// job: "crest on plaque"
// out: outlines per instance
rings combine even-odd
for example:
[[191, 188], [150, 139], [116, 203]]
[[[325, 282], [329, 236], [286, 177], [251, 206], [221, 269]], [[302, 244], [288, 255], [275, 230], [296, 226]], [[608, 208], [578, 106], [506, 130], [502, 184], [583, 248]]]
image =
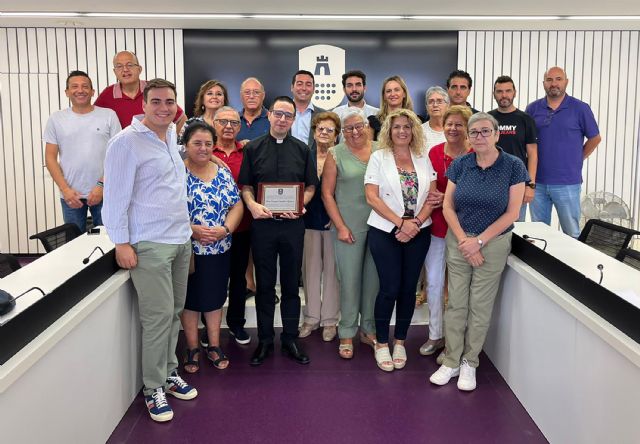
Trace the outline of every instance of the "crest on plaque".
[[312, 101], [313, 105], [326, 109], [331, 109], [339, 105], [344, 98], [344, 94], [341, 82], [345, 69], [345, 50], [336, 46], [328, 45], [312, 45], [299, 50], [299, 69], [303, 69], [314, 73], [315, 85]]

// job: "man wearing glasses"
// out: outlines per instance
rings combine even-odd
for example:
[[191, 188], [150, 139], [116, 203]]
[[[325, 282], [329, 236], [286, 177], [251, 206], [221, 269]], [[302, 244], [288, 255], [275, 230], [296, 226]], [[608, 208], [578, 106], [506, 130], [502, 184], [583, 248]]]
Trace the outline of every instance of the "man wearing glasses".
[[528, 104], [526, 111], [535, 121], [538, 134], [538, 145], [539, 159], [536, 177], [536, 193], [531, 205], [532, 221], [540, 221], [550, 224], [552, 206], [555, 206], [563, 232], [575, 238], [579, 237], [580, 201], [583, 162], [596, 148], [600, 142], [599, 128], [589, 105], [567, 94], [568, 79], [563, 69], [558, 67], [552, 67], [544, 75], [543, 86], [547, 96]]
[[[117, 83], [107, 87], [101, 92], [96, 101], [95, 105], [100, 107], [112, 109], [118, 116], [121, 126], [123, 129], [130, 125], [134, 116], [143, 114], [143, 91], [147, 82], [140, 79], [142, 68], [135, 54], [129, 51], [121, 51], [114, 56], [113, 63], [113, 70], [117, 79]], [[177, 133], [180, 134], [180, 131], [186, 120], [186, 116], [179, 106], [174, 122], [176, 126]]]
[[249, 77], [242, 82], [240, 89], [240, 95], [243, 106], [242, 112], [240, 114], [240, 119], [241, 125], [238, 137], [242, 144], [268, 133], [270, 127], [266, 109], [263, 105], [265, 97], [264, 85], [255, 77]]
[[313, 196], [318, 182], [315, 162], [307, 145], [289, 134], [296, 112], [294, 101], [285, 95], [275, 99], [268, 113], [270, 128], [269, 133], [246, 144], [238, 182], [243, 184], [242, 197], [253, 218], [251, 233], [251, 245], [256, 273], [257, 292], [255, 296], [259, 344], [250, 361], [253, 366], [261, 365], [273, 350], [275, 334], [273, 324], [276, 301], [275, 287], [277, 275], [277, 266], [279, 257], [281, 297], [280, 309], [283, 327], [280, 339], [282, 351], [301, 365], [309, 363], [309, 359], [297, 342], [300, 313], [299, 282], [302, 259], [305, 224], [299, 214], [288, 212], [275, 216], [268, 208], [255, 199], [261, 183], [303, 182], [304, 186], [303, 204], [307, 204]]
[[499, 145], [504, 151], [521, 159], [528, 171], [530, 179], [526, 184], [524, 197], [519, 216], [519, 221], [525, 221], [527, 205], [533, 200], [535, 194], [537, 163], [538, 163], [536, 126], [531, 116], [520, 110], [513, 104], [516, 94], [516, 90], [513, 80], [508, 76], [499, 76], [494, 83], [493, 95], [499, 107], [488, 112], [498, 121], [500, 134]]
[[[245, 272], [249, 260], [251, 236], [250, 237], [251, 213], [245, 209], [242, 220], [232, 235], [231, 258], [231, 267], [229, 285], [229, 300], [226, 315], [226, 321], [230, 333], [240, 345], [250, 343], [250, 337], [244, 328], [245, 322], [246, 291], [247, 283]], [[241, 130], [241, 117], [235, 109], [229, 106], [222, 106], [214, 116], [214, 127], [216, 134], [216, 144], [213, 150], [213, 155], [224, 161], [229, 168], [240, 190], [243, 186], [238, 183], [238, 179], [244, 155], [243, 143], [238, 141], [238, 135]]]

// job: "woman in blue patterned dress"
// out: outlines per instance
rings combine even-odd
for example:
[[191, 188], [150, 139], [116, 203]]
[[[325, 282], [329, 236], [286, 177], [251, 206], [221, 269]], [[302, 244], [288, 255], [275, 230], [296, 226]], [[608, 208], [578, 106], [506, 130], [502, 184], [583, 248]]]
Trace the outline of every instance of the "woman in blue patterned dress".
[[222, 308], [226, 299], [230, 268], [231, 233], [236, 229], [242, 219], [243, 209], [237, 186], [231, 174], [227, 169], [219, 167], [210, 161], [216, 136], [214, 129], [204, 122], [194, 122], [185, 130], [184, 137], [186, 152], [188, 207], [191, 223], [195, 270], [189, 277], [185, 306], [181, 318], [187, 344], [186, 357], [184, 363], [185, 372], [193, 373], [199, 370], [198, 325], [199, 312], [204, 314], [209, 342], [207, 349], [207, 357], [217, 369], [225, 369], [228, 365], [228, 359], [221, 349], [219, 342]]

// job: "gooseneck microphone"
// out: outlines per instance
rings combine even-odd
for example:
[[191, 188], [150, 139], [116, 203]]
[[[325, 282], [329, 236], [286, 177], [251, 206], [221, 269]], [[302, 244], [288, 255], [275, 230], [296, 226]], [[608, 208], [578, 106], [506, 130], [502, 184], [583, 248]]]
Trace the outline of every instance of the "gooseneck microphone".
[[47, 294], [39, 287], [31, 287], [31, 288], [22, 293], [14, 298], [7, 292], [3, 290], [0, 290], [0, 315], [4, 315], [8, 313], [14, 309], [16, 304], [15, 301], [26, 294], [34, 290], [37, 290], [41, 292], [44, 297]]
[[82, 260], [83, 264], [87, 264], [89, 261], [92, 255], [99, 249], [103, 256], [105, 253], [100, 246], [96, 246], [91, 253], [87, 257]]
[[598, 264], [597, 267], [597, 268], [600, 272], [600, 278], [598, 284], [600, 285], [602, 283], [603, 277], [603, 268], [604, 268], [602, 264]]
[[546, 249], [547, 245], [547, 241], [541, 238], [532, 237], [526, 234], [525, 233], [522, 237], [523, 239], [531, 242], [531, 241], [535, 240], [540, 241], [544, 243], [543, 250], [544, 252]]

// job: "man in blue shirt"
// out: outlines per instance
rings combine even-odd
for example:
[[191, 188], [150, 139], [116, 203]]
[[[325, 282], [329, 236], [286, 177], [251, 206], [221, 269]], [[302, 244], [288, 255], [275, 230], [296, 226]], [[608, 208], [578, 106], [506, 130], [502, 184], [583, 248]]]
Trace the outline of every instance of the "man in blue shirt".
[[325, 111], [324, 109], [315, 106], [311, 103], [315, 88], [315, 80], [314, 76], [311, 72], [304, 70], [299, 70], [293, 75], [291, 89], [295, 106], [295, 120], [291, 128], [291, 135], [301, 141], [305, 143], [310, 147], [313, 143], [313, 134], [310, 130], [311, 124], [314, 114]]
[[540, 221], [550, 224], [552, 206], [555, 206], [563, 232], [575, 238], [579, 237], [580, 201], [583, 162], [596, 148], [601, 140], [597, 123], [588, 104], [566, 94], [568, 80], [563, 68], [554, 67], [545, 72], [543, 85], [547, 96], [529, 104], [525, 111], [535, 120], [538, 134], [538, 161], [536, 191], [535, 196], [530, 205], [532, 221]]
[[267, 114], [267, 110], [264, 106], [265, 92], [264, 87], [260, 81], [254, 77], [249, 77], [242, 82], [240, 89], [240, 95], [243, 106], [240, 116], [241, 126], [240, 131], [237, 136], [237, 140], [244, 144], [256, 138], [268, 134], [270, 126]]
[[165, 392], [181, 399], [188, 400], [197, 397], [197, 390], [186, 383], [177, 373], [178, 362], [175, 353], [180, 324], [180, 315], [184, 307], [191, 250], [191, 229], [187, 205], [185, 166], [179, 154], [175, 126], [172, 122], [177, 112], [175, 85], [163, 79], [155, 79], [146, 83], [143, 94], [143, 116], [134, 116], [132, 124], [109, 141], [105, 161], [105, 177], [103, 219], [109, 237], [116, 246], [116, 260], [119, 266], [130, 270], [131, 279], [138, 295], [139, 314], [142, 328], [142, 370], [145, 400], [151, 419], [160, 422], [171, 420], [174, 414], [166, 400]]

